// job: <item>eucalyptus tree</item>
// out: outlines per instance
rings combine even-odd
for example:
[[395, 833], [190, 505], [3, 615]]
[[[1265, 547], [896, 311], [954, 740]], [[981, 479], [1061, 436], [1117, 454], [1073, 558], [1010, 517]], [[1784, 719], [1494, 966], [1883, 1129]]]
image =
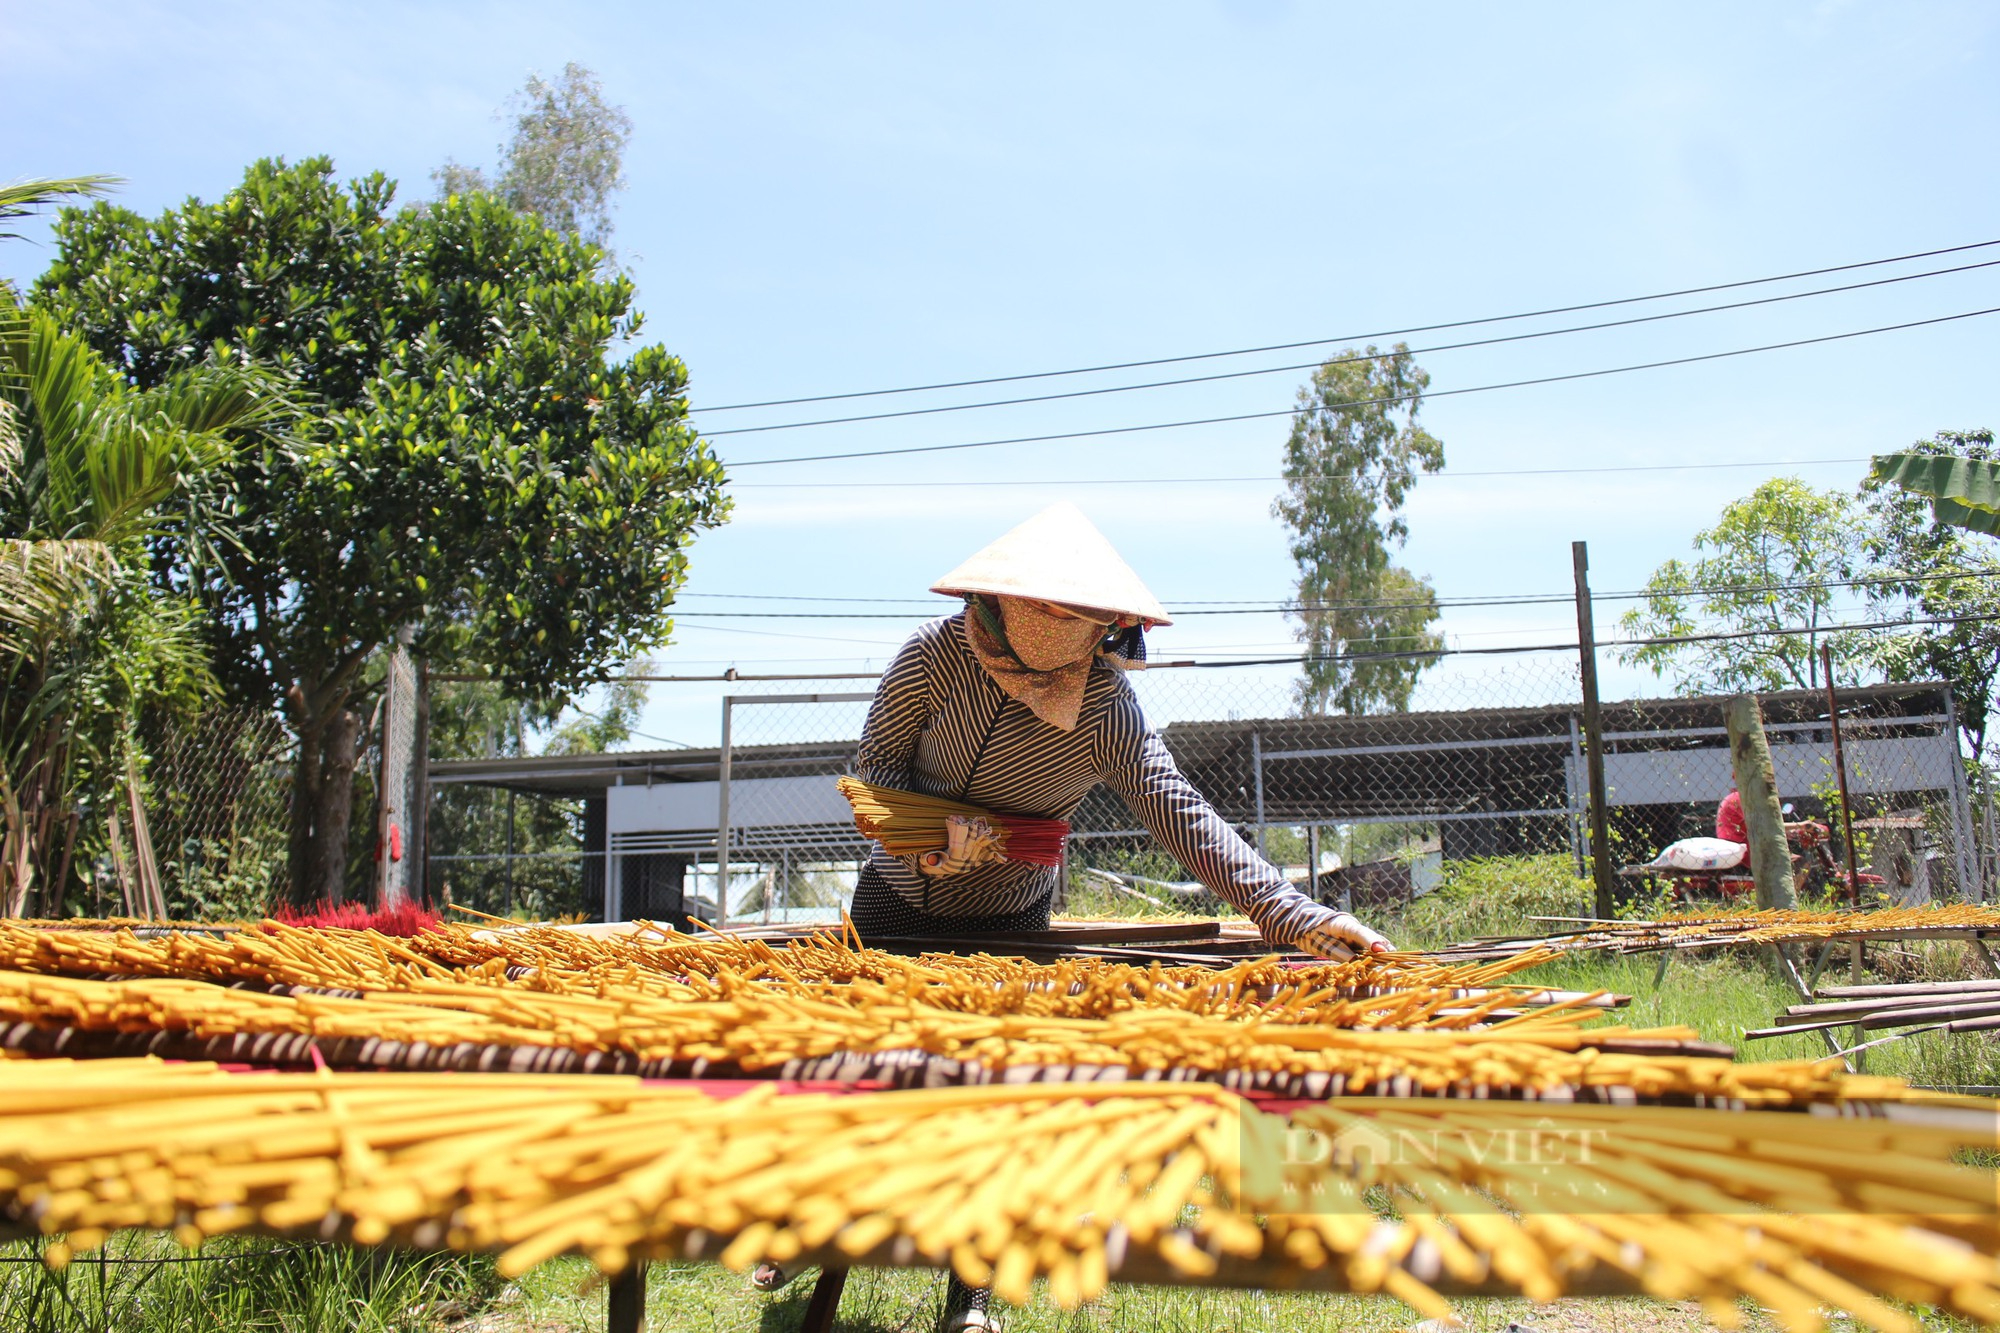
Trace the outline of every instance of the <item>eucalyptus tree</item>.
[[1273, 515], [1286, 524], [1298, 573], [1295, 613], [1306, 652], [1303, 679], [1296, 690], [1302, 712], [1404, 711], [1421, 672], [1434, 662], [1443, 640], [1429, 629], [1440, 616], [1430, 582], [1396, 563], [1393, 555], [1409, 536], [1403, 507], [1420, 474], [1436, 472], [1444, 465], [1443, 444], [1419, 424], [1422, 395], [1430, 379], [1400, 343], [1388, 351], [1345, 349], [1322, 364], [1299, 392], [1284, 459], [1285, 492], [1273, 503]]

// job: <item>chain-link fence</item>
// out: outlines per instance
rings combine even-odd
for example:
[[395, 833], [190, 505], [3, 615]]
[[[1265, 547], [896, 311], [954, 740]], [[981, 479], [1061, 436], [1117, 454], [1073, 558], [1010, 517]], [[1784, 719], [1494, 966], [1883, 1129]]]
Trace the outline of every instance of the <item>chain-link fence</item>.
[[[1298, 714], [1294, 667], [1251, 670], [1156, 668], [1129, 677], [1150, 720], [1183, 771], [1224, 817], [1297, 883], [1326, 900], [1381, 908], [1429, 891], [1452, 862], [1495, 857], [1558, 856], [1586, 877], [1591, 857], [1585, 726], [1579, 655], [1572, 649], [1445, 653], [1421, 679], [1410, 711], [1352, 716]], [[449, 884], [452, 900], [500, 912], [745, 923], [834, 920], [868, 852], [832, 779], [851, 770], [870, 695], [858, 683], [810, 694], [780, 683], [722, 700], [718, 748], [434, 765], [438, 810], [484, 813], [432, 819], [431, 892]], [[1963, 763], [1949, 689], [1933, 683], [1841, 689], [1838, 710], [1857, 865], [1871, 888], [1897, 901], [1990, 896], [1999, 877], [2000, 800]], [[1721, 697], [1608, 700], [1600, 707], [1611, 859], [1635, 895], [1652, 881], [1642, 868], [1678, 839], [1714, 834], [1718, 805], [1733, 787]], [[1108, 789], [1099, 788], [1073, 816], [1065, 885], [1072, 909], [1114, 911], [1152, 904], [1209, 911], [1216, 905]], [[1834, 842], [1799, 849], [1807, 891], [1844, 883], [1840, 785], [1824, 688], [1761, 696], [1780, 790], [1794, 821], [1829, 824]], [[553, 835], [527, 833], [531, 807]]]
[[[292, 741], [278, 717], [258, 710], [217, 708], [187, 721], [168, 721], [149, 728], [142, 745], [149, 757], [144, 786], [148, 830], [169, 916], [181, 919], [257, 916], [283, 888], [289, 835]], [[101, 903], [116, 901], [116, 889], [105, 885]]]

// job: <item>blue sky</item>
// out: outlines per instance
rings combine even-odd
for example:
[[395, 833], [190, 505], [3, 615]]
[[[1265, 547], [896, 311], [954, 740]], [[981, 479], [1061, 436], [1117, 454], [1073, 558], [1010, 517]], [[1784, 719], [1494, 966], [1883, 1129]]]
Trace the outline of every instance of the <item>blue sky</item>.
[[[124, 202], [143, 211], [225, 191], [255, 156], [330, 153], [344, 172], [387, 171], [419, 198], [444, 158], [490, 164], [503, 131], [494, 111], [530, 71], [586, 63], [636, 122], [616, 234], [657, 338], [691, 365], [697, 407], [1327, 338], [1780, 273], [1997, 238], [1995, 9], [1979, 4], [1384, 5], [1248, 3], [964, 6], [28, 3], [0, 0], [0, 34], [15, 103], [0, 176], [116, 172]], [[1599, 588], [1634, 588], [1731, 500], [1774, 473], [1852, 486], [1859, 460], [1943, 428], [1991, 426], [1996, 316], [1727, 361], [1431, 402], [1424, 411], [1449, 466], [1416, 488], [1404, 561], [1451, 597], [1564, 590], [1571, 539], [1588, 539]], [[1077, 499], [1168, 603], [1284, 597], [1291, 574], [1269, 480], [1175, 485], [1173, 477], [1275, 478], [1286, 423], [1272, 420], [893, 459], [737, 468], [737, 520], [700, 541], [667, 670], [851, 670], [881, 664], [905, 622], [701, 620], [698, 612], [751, 609], [727, 595], [912, 597], [967, 552], [1052, 499]], [[2000, 306], [2000, 268], [1755, 309], [1420, 358], [1438, 391], [1748, 346]], [[725, 460], [933, 444], [1285, 409], [1304, 371], [1102, 398], [716, 439]], [[1464, 646], [1552, 641], [1574, 630], [1564, 607], [1454, 610], [1442, 628]], [[1167, 658], [1286, 645], [1277, 617], [1190, 617], [1157, 636]], [[660, 686], [645, 727], [696, 742], [713, 734], [715, 689]], [[1688, 471], [1520, 475], [1528, 469], [1747, 464]], [[30, 278], [48, 251], [0, 247], [0, 274]], [[797, 418], [775, 411], [700, 414], [708, 430]], [[1607, 694], [1648, 689], [1645, 678], [1613, 668]], [[883, 406], [955, 402], [936, 393]]]

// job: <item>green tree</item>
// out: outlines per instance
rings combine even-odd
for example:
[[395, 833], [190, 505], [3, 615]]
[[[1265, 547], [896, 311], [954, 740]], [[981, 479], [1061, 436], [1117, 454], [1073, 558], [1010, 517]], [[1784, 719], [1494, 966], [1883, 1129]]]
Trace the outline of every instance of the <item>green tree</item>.
[[533, 73], [507, 106], [513, 120], [513, 138], [499, 149], [502, 165], [496, 179], [482, 169], [449, 160], [432, 175], [442, 196], [489, 191], [519, 211], [535, 216], [559, 233], [578, 236], [610, 253], [613, 199], [626, 185], [621, 162], [633, 125], [623, 109], [606, 101], [598, 78], [588, 69], [571, 61], [554, 84]]
[[[1946, 679], [1952, 686], [1962, 732], [1975, 755], [1984, 755], [1996, 683], [2000, 683], [2000, 580], [1993, 577], [2000, 550], [1979, 531], [1954, 522], [1949, 500], [1887, 481], [1879, 473], [1862, 482], [1862, 499], [1871, 517], [1865, 540], [1875, 576], [1884, 580], [1874, 588], [1878, 604], [1897, 610], [1910, 607], [1936, 622], [1886, 640], [1882, 663], [1889, 678], [1903, 680]], [[1920, 461], [1961, 460], [1978, 468], [2000, 465], [1991, 430], [1945, 431], [1911, 446], [1901, 457]]]
[[324, 158], [255, 163], [241, 186], [214, 204], [193, 200], [154, 219], [106, 206], [66, 211], [57, 225], [58, 258], [38, 283], [38, 298], [70, 320], [139, 388], [162, 383], [225, 350], [279, 370], [316, 401], [313, 427], [293, 450], [262, 449], [233, 468], [228, 499], [237, 538], [208, 561], [170, 541], [155, 552], [158, 566], [207, 607], [218, 674], [234, 698], [280, 708], [298, 739], [290, 865], [293, 893], [302, 900], [343, 896], [353, 777], [373, 656], [402, 626], [416, 627], [416, 651], [441, 667], [493, 673], [511, 697], [550, 706], [663, 640], [692, 534], [727, 517], [721, 466], [687, 421], [686, 368], [659, 346], [639, 346], [615, 362], [610, 349], [635, 342], [641, 328], [629, 281], [603, 275], [601, 251], [482, 194], [457, 195], [424, 209], [392, 210], [394, 185], [378, 173], [341, 186]]
[[1392, 552], [1408, 539], [1403, 506], [1420, 473], [1436, 472], [1444, 463], [1443, 444], [1418, 424], [1421, 396], [1430, 379], [1400, 342], [1389, 352], [1344, 350], [1316, 370], [1309, 386], [1301, 389], [1284, 457], [1285, 492], [1273, 503], [1273, 514], [1287, 525], [1298, 573], [1296, 614], [1308, 661], [1296, 694], [1303, 713], [1406, 710], [1419, 673], [1437, 660], [1422, 655], [1442, 648], [1442, 639], [1428, 629], [1440, 616], [1430, 582], [1393, 563]]
[[1621, 626], [1631, 638], [1674, 638], [1719, 631], [1743, 636], [1696, 643], [1651, 644], [1618, 650], [1621, 661], [1650, 668], [1685, 694], [1818, 687], [1822, 682], [1818, 648], [1830, 644], [1837, 678], [1847, 684], [1876, 671], [1878, 646], [1870, 632], [1829, 629], [1860, 603], [1853, 591], [1825, 586], [1857, 578], [1866, 564], [1864, 517], [1854, 500], [1840, 491], [1816, 489], [1793, 477], [1765, 481], [1749, 496], [1725, 506], [1717, 525], [1694, 536], [1695, 560], [1668, 560], [1647, 582], [1644, 601], [1621, 617]]

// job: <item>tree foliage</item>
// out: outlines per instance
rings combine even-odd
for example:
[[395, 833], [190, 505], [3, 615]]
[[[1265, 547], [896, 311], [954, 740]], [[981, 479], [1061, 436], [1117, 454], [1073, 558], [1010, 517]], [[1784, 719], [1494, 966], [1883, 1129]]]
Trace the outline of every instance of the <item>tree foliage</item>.
[[1418, 675], [1436, 659], [1420, 655], [1441, 649], [1442, 639], [1428, 629], [1440, 616], [1430, 582], [1393, 563], [1393, 552], [1408, 539], [1403, 504], [1419, 476], [1443, 467], [1443, 444], [1418, 424], [1421, 396], [1430, 379], [1400, 342], [1388, 353], [1347, 349], [1325, 362], [1300, 391], [1284, 458], [1285, 492], [1273, 503], [1273, 514], [1287, 525], [1298, 571], [1296, 616], [1308, 659], [1297, 694], [1302, 711], [1360, 713], [1406, 709]]
[[602, 274], [600, 250], [482, 194], [457, 195], [424, 209], [393, 210], [394, 185], [378, 174], [339, 184], [328, 159], [257, 162], [239, 187], [214, 204], [193, 200], [154, 219], [106, 206], [66, 211], [57, 225], [58, 258], [38, 283], [38, 298], [70, 320], [138, 387], [157, 385], [224, 352], [279, 370], [316, 401], [313, 425], [294, 450], [262, 449], [237, 461], [227, 496], [237, 540], [209, 561], [169, 540], [155, 551], [159, 567], [208, 608], [219, 676], [235, 699], [281, 708], [299, 738], [292, 862], [294, 892], [304, 898], [341, 896], [348, 799], [370, 657], [405, 624], [417, 627], [416, 650], [441, 666], [490, 671], [516, 699], [557, 701], [663, 640], [692, 534], [726, 517], [722, 468], [687, 421], [686, 368], [658, 345], [610, 358], [641, 331], [630, 282]]
[[227, 463], [238, 438], [271, 435], [291, 410], [270, 380], [229, 361], [186, 369], [145, 390], [129, 389], [86, 344], [44, 313], [23, 311], [7, 296], [0, 300], [0, 912], [61, 916], [74, 869], [104, 845], [119, 797], [138, 779], [140, 715], [149, 710], [189, 713], [215, 691], [198, 632], [198, 609], [189, 599], [156, 588], [148, 576], [146, 543], [170, 531], [162, 503], [181, 496], [178, 531], [188, 545], [204, 542], [203, 507], [192, 501]]
[[1876, 669], [1877, 644], [1868, 632], [1829, 629], [1860, 602], [1851, 591], [1826, 585], [1856, 579], [1866, 562], [1861, 513], [1854, 499], [1839, 491], [1814, 489], [1796, 478], [1774, 478], [1724, 508], [1717, 525], [1694, 536], [1695, 560], [1669, 559], [1647, 582], [1644, 601], [1623, 615], [1620, 626], [1632, 638], [1676, 638], [1707, 633], [1747, 635], [1695, 643], [1648, 644], [1618, 651], [1623, 661], [1650, 668], [1685, 694], [1817, 687], [1823, 683], [1818, 647], [1830, 644], [1837, 678], [1847, 684]]
[[[1974, 755], [1984, 755], [1996, 683], [2000, 683], [2000, 580], [1993, 577], [2000, 549], [1957, 522], [1943, 500], [1885, 478], [1878, 461], [1877, 472], [1862, 484], [1863, 501], [1870, 515], [1866, 543], [1874, 575], [1884, 581], [1874, 588], [1878, 606], [1913, 609], [1934, 623], [1885, 641], [1883, 667], [1892, 680], [1944, 679], [1952, 685], [1961, 728]], [[2000, 468], [1992, 431], [1942, 431], [1895, 458], [1947, 459], [1987, 468]]]
[[501, 166], [496, 177], [450, 160], [432, 174], [442, 196], [490, 191], [516, 210], [535, 216], [558, 233], [576, 236], [609, 252], [614, 198], [626, 185], [621, 162], [633, 125], [623, 108], [607, 102], [595, 73], [572, 61], [553, 84], [534, 73], [507, 106], [514, 125], [511, 140], [499, 148]]

